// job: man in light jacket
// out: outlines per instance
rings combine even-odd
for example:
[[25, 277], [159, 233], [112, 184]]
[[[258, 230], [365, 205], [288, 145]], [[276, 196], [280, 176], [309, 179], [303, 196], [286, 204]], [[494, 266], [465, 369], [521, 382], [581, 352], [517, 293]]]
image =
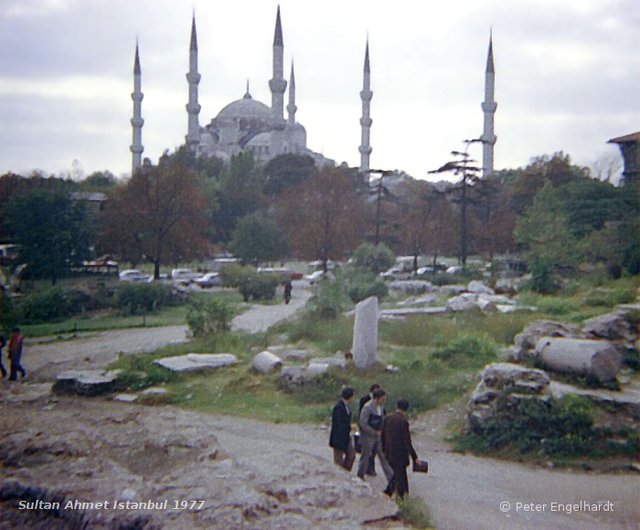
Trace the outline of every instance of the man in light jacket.
[[382, 452], [381, 437], [384, 419], [384, 403], [386, 399], [386, 394], [383, 389], [378, 389], [373, 394], [372, 399], [365, 404], [360, 415], [359, 421], [361, 448], [361, 457], [359, 463], [357, 475], [364, 480], [365, 474], [369, 468], [371, 462], [377, 455], [388, 482], [393, 478], [393, 471]]

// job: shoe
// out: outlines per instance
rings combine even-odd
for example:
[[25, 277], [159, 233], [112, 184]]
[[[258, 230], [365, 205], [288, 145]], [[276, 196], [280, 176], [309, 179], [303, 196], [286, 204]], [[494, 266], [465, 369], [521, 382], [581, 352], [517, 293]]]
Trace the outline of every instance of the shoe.
[[377, 475], [378, 474], [374, 471], [369, 471], [371, 472], [367, 472], [366, 474], [372, 477], [376, 477]]
[[363, 481], [365, 481], [365, 476], [360, 474], [357, 474], [358, 479], [359, 478]]

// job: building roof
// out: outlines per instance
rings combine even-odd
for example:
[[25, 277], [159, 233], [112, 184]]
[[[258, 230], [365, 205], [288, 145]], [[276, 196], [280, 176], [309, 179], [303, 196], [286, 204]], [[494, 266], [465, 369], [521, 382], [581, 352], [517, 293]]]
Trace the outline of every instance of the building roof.
[[640, 131], [637, 132], [607, 140], [609, 141], [606, 143], [629, 143], [640, 142]]
[[249, 93], [247, 92], [242, 99], [235, 100], [227, 105], [218, 113], [217, 118], [225, 120], [237, 118], [250, 118], [267, 120], [271, 119], [272, 115], [271, 109], [265, 104], [253, 99]]

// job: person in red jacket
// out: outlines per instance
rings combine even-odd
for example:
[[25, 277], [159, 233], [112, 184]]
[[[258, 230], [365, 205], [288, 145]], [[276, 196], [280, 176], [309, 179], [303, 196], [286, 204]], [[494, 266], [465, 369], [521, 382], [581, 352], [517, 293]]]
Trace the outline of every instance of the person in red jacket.
[[397, 403], [396, 411], [386, 417], [383, 425], [382, 438], [383, 453], [393, 470], [393, 475], [384, 492], [390, 496], [395, 492], [400, 499], [409, 492], [407, 469], [410, 456], [414, 463], [419, 460], [412, 444], [408, 421], [406, 415], [409, 408], [409, 402], [401, 398]]
[[27, 373], [21, 365], [21, 359], [23, 348], [23, 342], [24, 338], [19, 328], [15, 327], [12, 331], [12, 334], [9, 343], [8, 350], [10, 362], [10, 374], [9, 381], [17, 381], [17, 373], [20, 372], [23, 380]]

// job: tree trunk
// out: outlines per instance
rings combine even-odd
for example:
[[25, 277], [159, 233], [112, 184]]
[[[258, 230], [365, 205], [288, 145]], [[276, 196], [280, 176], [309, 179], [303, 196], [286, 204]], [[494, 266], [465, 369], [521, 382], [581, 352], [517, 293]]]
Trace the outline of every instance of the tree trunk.
[[160, 262], [157, 258], [155, 261], [154, 259], [154, 280], [159, 280], [160, 276]]

